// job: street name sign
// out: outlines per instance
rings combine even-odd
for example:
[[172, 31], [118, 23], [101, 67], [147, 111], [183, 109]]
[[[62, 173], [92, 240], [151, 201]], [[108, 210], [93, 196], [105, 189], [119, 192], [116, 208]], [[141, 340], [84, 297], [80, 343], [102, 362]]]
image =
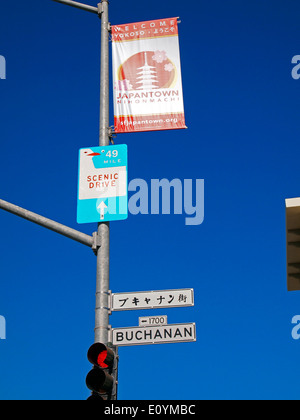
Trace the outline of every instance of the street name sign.
[[113, 293], [111, 295], [111, 310], [114, 311], [133, 310], [150, 309], [162, 308], [183, 307], [194, 306], [194, 289], [178, 289], [176, 290], [150, 291], [146, 292]]
[[187, 323], [185, 324], [174, 324], [158, 326], [135, 327], [121, 328], [114, 328], [110, 331], [112, 335], [111, 339], [113, 346], [129, 346], [138, 345], [161, 344], [169, 343], [190, 342], [196, 342], [196, 327], [195, 323]]
[[116, 145], [114, 146], [107, 146], [84, 148], [79, 150], [79, 169], [78, 186], [77, 223], [84, 223], [103, 222], [128, 219], [128, 200], [127, 149], [127, 145]]

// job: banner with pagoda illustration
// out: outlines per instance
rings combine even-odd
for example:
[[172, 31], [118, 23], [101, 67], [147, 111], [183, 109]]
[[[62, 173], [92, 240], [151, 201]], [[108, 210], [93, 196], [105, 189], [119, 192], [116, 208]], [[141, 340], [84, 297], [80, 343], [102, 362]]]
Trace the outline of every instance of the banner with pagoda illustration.
[[185, 123], [181, 71], [177, 18], [166, 19], [112, 26], [113, 73], [114, 91], [115, 132], [119, 133], [187, 128]]

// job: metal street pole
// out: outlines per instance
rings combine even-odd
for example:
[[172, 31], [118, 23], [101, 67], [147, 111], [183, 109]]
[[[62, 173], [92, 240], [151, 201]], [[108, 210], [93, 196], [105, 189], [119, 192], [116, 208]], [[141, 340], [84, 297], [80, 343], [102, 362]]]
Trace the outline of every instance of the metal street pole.
[[[108, 344], [109, 323], [109, 315], [110, 311], [109, 304], [109, 281], [110, 259], [110, 226], [108, 222], [98, 223], [98, 228], [96, 242], [98, 244], [96, 252], [97, 258], [96, 295], [95, 326], [95, 343], [100, 342], [106, 345]], [[99, 141], [99, 146], [106, 146], [110, 144], [109, 109], [109, 36], [110, 28], [108, 6], [108, 0], [103, 0], [98, 4], [97, 8], [70, 0], [54, 0], [54, 1], [97, 14], [101, 19], [101, 63], [100, 86], [100, 118]]]
[[[106, 223], [99, 223], [98, 228], [98, 236], [101, 245], [98, 249], [97, 258], [96, 301], [95, 328], [95, 343], [100, 342], [108, 345], [109, 311], [109, 291], [110, 257], [110, 225], [107, 221]], [[108, 0], [103, 0], [98, 6], [101, 19], [101, 64], [100, 87], [100, 119], [99, 146], [106, 146], [110, 144], [109, 129], [109, 35], [110, 29], [108, 7]]]

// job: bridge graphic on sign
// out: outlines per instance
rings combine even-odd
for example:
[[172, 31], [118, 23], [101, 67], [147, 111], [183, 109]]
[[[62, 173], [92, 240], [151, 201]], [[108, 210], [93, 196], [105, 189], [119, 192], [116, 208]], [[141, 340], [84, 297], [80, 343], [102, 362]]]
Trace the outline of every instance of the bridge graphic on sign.
[[128, 190], [127, 167], [127, 145], [118, 145], [116, 146], [108, 146], [85, 148], [80, 150], [79, 155], [79, 170], [78, 193], [77, 219], [78, 223], [104, 222], [109, 221], [126, 219], [128, 216]]

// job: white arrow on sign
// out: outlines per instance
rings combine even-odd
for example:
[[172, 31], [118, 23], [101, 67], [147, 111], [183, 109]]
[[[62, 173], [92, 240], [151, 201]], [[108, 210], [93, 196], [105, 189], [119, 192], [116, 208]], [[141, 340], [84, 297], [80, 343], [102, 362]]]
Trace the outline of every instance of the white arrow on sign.
[[100, 205], [96, 208], [100, 209], [100, 219], [103, 220], [104, 218], [104, 216], [105, 208], [109, 208], [108, 207], [104, 202], [105, 201], [101, 201]]

